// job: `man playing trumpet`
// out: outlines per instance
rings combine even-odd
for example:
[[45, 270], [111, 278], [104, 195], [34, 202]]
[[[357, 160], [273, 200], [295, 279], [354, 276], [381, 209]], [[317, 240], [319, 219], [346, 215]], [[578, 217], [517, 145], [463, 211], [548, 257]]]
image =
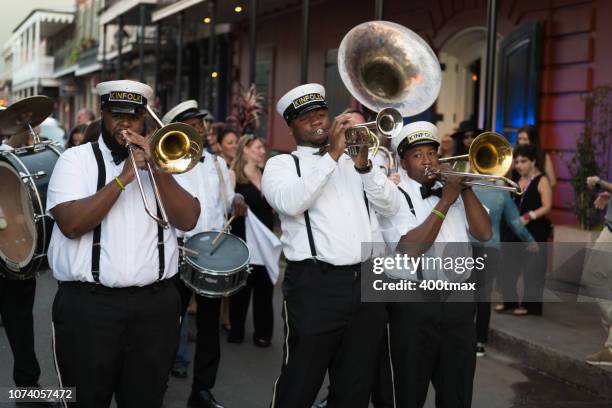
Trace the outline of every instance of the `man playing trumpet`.
[[[293, 89], [278, 101], [277, 110], [285, 119], [297, 144], [297, 150], [290, 155], [278, 155], [268, 161], [262, 178], [262, 190], [268, 202], [280, 214], [283, 250], [288, 262], [283, 283], [285, 336], [284, 355], [280, 378], [275, 382], [271, 408], [310, 408], [329, 369], [330, 381], [329, 407], [367, 408], [378, 347], [384, 334], [386, 324], [384, 305], [380, 303], [361, 303], [360, 274], [362, 262], [370, 257], [361, 245], [377, 239], [378, 227], [375, 211], [391, 217], [399, 209], [401, 198], [395, 185], [367, 160], [367, 146], [362, 146], [358, 156], [352, 157], [345, 154], [345, 132], [352, 124], [349, 115], [341, 115], [331, 124], [325, 99], [325, 89], [319, 84], [306, 84]], [[328, 152], [321, 155], [319, 149], [329, 143]]]

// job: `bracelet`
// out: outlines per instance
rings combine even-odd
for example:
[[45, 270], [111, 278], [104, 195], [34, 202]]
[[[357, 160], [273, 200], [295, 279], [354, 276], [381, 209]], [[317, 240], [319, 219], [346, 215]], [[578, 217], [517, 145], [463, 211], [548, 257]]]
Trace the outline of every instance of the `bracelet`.
[[120, 188], [120, 189], [124, 191], [125, 190], [125, 186], [123, 184], [120, 180], [119, 177], [115, 177], [114, 180]]
[[368, 163], [366, 167], [362, 168], [358, 168], [357, 166], [354, 166], [356, 171], [360, 174], [364, 174], [368, 173], [372, 170], [373, 166], [371, 160], [368, 159]]
[[529, 213], [528, 213], [531, 220], [535, 220], [537, 217], [535, 211], [529, 211]]
[[531, 219], [529, 213], [525, 213], [522, 217], [524, 221], [528, 222], [532, 220]]
[[437, 210], [435, 208], [431, 210], [431, 213], [435, 215], [441, 219], [444, 220], [446, 215], [442, 212]]

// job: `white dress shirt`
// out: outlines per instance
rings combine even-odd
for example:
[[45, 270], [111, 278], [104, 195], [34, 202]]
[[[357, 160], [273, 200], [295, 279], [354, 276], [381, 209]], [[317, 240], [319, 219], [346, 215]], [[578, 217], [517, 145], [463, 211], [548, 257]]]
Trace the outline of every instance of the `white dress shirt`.
[[[232, 188], [228, 170], [224, 159], [205, 151], [204, 154], [204, 161], [199, 163], [189, 171], [185, 173], [175, 175], [175, 178], [180, 185], [198, 199], [201, 205], [201, 213], [195, 228], [187, 232], [177, 230], [178, 236], [187, 239], [196, 234], [201, 232], [213, 230], [219, 230], [224, 226], [226, 212], [230, 211], [232, 202], [235, 194]], [[217, 161], [224, 181], [220, 182], [217, 170], [215, 166], [215, 158]], [[225, 189], [225, 195], [227, 202], [223, 202], [222, 188]]]
[[[158, 278], [159, 267], [158, 256], [158, 234], [157, 223], [146, 213], [136, 179], [120, 193], [117, 200], [101, 223], [100, 273], [99, 278], [101, 284], [108, 287], [144, 286], [155, 282]], [[47, 212], [62, 203], [85, 198], [96, 194], [98, 172], [97, 163], [90, 143], [66, 149], [57, 161], [49, 183], [47, 198]], [[56, 223], [52, 233], [48, 254], [49, 263], [55, 278], [60, 281], [80, 281], [93, 282], [92, 271], [92, 254], [93, 230], [75, 239], [70, 239], [63, 234]], [[177, 273], [178, 253], [175, 229], [171, 227], [164, 231], [164, 244], [165, 260], [164, 279], [171, 277]], [[110, 151], [100, 136], [99, 145], [106, 168], [106, 185], [121, 173], [124, 163], [116, 165], [113, 161]], [[149, 205], [155, 211], [155, 199], [148, 175], [145, 171], [139, 171]]]
[[[345, 154], [336, 163], [328, 153], [323, 156], [312, 154], [319, 149], [299, 146], [295, 153], [299, 158], [301, 177], [297, 175], [294, 159], [288, 155], [278, 155], [267, 161], [262, 180], [262, 191], [267, 201], [279, 213], [282, 230], [281, 240], [286, 258], [292, 261], [297, 261], [312, 258], [305, 224], [304, 213], [308, 209], [317, 256], [316, 259], [335, 265], [352, 265], [366, 260], [370, 254], [362, 254], [362, 243], [370, 243], [382, 239], [375, 212], [391, 217], [399, 210], [401, 199], [400, 194], [395, 185], [378, 169], [362, 175], [356, 172], [353, 161]], [[367, 212], [364, 200], [364, 190], [368, 198], [370, 211], [370, 218]]]
[[[390, 249], [394, 251], [403, 235], [422, 224], [430, 214], [441, 198], [432, 195], [423, 200], [420, 190], [421, 184], [412, 179], [406, 174], [405, 170], [400, 168], [399, 171], [401, 180], [399, 185], [410, 197], [416, 214], [413, 214], [403, 194], [400, 209], [394, 216], [388, 217], [380, 215], [379, 219], [384, 239]], [[424, 254], [430, 256], [448, 257], [459, 256], [468, 257], [472, 255], [470, 240], [468, 233], [469, 229], [464, 205], [461, 196], [451, 205], [443, 221], [433, 247]], [[424, 279], [437, 279], [446, 280], [450, 277], [442, 271], [430, 271], [429, 275], [424, 271]], [[409, 270], [390, 272], [395, 277], [416, 280], [416, 274], [410, 274]], [[469, 277], [469, 273], [458, 277], [453, 275], [453, 279], [462, 281]], [[442, 183], [436, 182], [433, 188], [442, 188]], [[445, 246], [444, 243], [462, 243]]]

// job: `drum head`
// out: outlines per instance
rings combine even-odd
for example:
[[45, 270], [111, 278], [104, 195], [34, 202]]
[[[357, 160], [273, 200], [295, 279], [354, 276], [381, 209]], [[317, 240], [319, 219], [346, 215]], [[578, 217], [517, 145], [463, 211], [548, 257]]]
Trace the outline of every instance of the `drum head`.
[[31, 198], [17, 171], [6, 162], [0, 161], [0, 205], [0, 259], [6, 263], [7, 267], [19, 269], [28, 264], [32, 258], [35, 250], [37, 239], [37, 234]]
[[212, 243], [219, 231], [207, 231], [194, 235], [185, 242], [185, 247], [198, 253], [185, 252], [185, 260], [195, 268], [199, 270], [204, 270], [210, 273], [216, 273], [221, 274], [241, 270], [247, 266], [250, 257], [249, 250], [245, 242], [239, 238], [229, 233], [223, 233], [214, 247]]

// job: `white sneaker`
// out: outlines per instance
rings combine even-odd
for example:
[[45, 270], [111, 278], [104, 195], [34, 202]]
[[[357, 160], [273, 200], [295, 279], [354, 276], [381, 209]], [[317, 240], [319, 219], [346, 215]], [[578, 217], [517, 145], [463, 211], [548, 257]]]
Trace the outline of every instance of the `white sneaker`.
[[476, 355], [478, 357], [484, 357], [486, 353], [485, 349], [482, 343], [478, 342], [477, 344]]
[[586, 362], [593, 365], [612, 366], [612, 352], [609, 347], [604, 347], [601, 351], [587, 356], [586, 358]]

